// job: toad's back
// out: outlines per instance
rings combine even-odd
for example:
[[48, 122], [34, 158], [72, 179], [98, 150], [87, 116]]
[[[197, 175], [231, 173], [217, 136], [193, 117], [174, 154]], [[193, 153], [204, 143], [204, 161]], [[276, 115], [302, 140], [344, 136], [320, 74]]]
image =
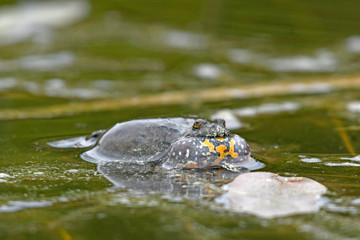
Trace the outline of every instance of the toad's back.
[[88, 161], [94, 162], [109, 161], [117, 161], [115, 160], [128, 161], [155, 162], [161, 160], [168, 152], [172, 144], [179, 139], [184, 136], [191, 127], [193, 123], [194, 119], [174, 118], [169, 119], [152, 119], [134, 120], [117, 124], [105, 133], [100, 139], [97, 145], [92, 149], [82, 154], [82, 158]]

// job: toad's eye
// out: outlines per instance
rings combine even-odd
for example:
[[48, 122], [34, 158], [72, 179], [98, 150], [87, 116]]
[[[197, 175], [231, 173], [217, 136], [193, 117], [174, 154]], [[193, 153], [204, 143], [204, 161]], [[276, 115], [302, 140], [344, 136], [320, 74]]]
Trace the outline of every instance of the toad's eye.
[[204, 121], [196, 120], [193, 125], [193, 129], [198, 129], [202, 127], [204, 123], [202, 122]]

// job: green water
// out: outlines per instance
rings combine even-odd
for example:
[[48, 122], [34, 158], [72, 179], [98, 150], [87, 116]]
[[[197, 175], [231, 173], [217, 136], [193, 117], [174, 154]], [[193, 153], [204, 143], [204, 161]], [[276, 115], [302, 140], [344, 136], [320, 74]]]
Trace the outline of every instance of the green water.
[[[197, 91], [218, 87], [259, 86], [270, 83], [283, 83], [296, 80], [325, 79], [359, 73], [359, 55], [346, 49], [346, 38], [360, 34], [360, 2], [317, 1], [222, 1], [98, 1], [92, 0], [90, 13], [85, 19], [68, 26], [56, 28], [49, 44], [37, 44], [30, 40], [6, 46], [0, 44], [0, 59], [10, 61], [27, 55], [56, 53], [69, 50], [77, 59], [69, 66], [48, 71], [32, 71], [17, 66], [0, 71], [0, 79], [11, 77], [17, 80], [16, 87], [0, 88], [0, 172], [10, 175], [0, 183], [0, 239], [7, 239], [259, 239], [360, 239], [360, 206], [351, 202], [360, 197], [360, 185], [359, 166], [326, 166], [325, 163], [352, 162], [339, 159], [351, 156], [351, 147], [355, 153], [360, 153], [359, 126], [360, 113], [350, 113], [345, 104], [359, 99], [359, 86], [317, 94], [290, 93], [270, 94], [264, 97], [208, 101], [196, 95]], [[99, 129], [106, 129], [118, 122], [140, 118], [185, 116], [196, 115], [208, 118], [218, 110], [259, 106], [265, 103], [281, 103], [286, 101], [299, 103], [301, 107], [298, 111], [257, 115], [253, 117], [240, 117], [245, 127], [232, 131], [246, 139], [253, 150], [253, 155], [267, 165], [263, 170], [285, 175], [309, 177], [327, 186], [329, 190], [327, 195], [334, 207], [324, 207], [318, 213], [298, 215], [267, 220], [246, 214], [234, 213], [214, 204], [211, 199], [176, 201], [158, 194], [141, 194], [130, 191], [112, 189], [112, 184], [96, 170], [96, 165], [82, 160], [79, 156], [82, 150], [76, 149], [58, 150], [48, 147], [45, 143], [51, 140], [87, 134]], [[312, 57], [325, 48], [337, 62], [326, 71], [291, 72], [271, 70], [267, 64], [272, 59], [304, 55]], [[144, 97], [174, 91], [182, 93], [190, 89], [196, 93], [188, 99], [185, 93], [177, 103], [114, 107], [92, 108], [73, 108], [74, 104], [102, 101], [113, 98]], [[165, 36], [175, 30], [198, 34], [202, 40], [200, 46], [175, 47], [163, 40]], [[195, 76], [193, 67], [203, 63], [214, 64], [221, 69], [221, 74], [215, 80]], [[253, 54], [247, 62], [239, 63], [228, 58], [230, 49], [245, 49]], [[12, 206], [12, 201], [41, 202], [40, 207], [4, 212], [4, 206]], [[66, 87], [46, 90], [46, 84], [53, 86], [49, 79], [59, 78]], [[84, 97], [73, 89], [85, 89], [100, 94]], [[319, 158], [321, 163], [307, 163], [300, 161], [302, 156]], [[66, 107], [64, 112], [54, 115], [58, 106]], [[37, 86], [37, 91], [31, 91], [26, 86], [30, 83]], [[0, 4], [15, 6], [14, 1], [4, 1]], [[44, 119], [43, 111], [49, 113]], [[7, 114], [16, 111], [17, 115]]]

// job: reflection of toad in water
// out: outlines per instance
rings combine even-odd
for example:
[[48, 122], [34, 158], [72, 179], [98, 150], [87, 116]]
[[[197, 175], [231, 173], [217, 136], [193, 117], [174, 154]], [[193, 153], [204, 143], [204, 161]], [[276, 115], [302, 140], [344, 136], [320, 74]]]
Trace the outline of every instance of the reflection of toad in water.
[[112, 162], [103, 162], [98, 164], [98, 171], [100, 172], [115, 185], [115, 188], [126, 189], [130, 189], [149, 192], [152, 191], [164, 193], [170, 193], [176, 196], [180, 196], [192, 199], [199, 199], [203, 197], [212, 197], [222, 193], [221, 186], [226, 183], [230, 182], [241, 173], [249, 172], [249, 170], [244, 168], [237, 172], [235, 172], [225, 169], [180, 169], [167, 170], [160, 167], [155, 167], [145, 163]]

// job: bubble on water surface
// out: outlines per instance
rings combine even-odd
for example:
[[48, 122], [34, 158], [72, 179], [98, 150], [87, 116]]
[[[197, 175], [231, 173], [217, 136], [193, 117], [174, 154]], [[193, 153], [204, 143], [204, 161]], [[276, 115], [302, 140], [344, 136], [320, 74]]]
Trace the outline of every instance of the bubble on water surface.
[[196, 65], [193, 69], [193, 71], [194, 75], [200, 78], [205, 79], [209, 79], [213, 80], [219, 78], [222, 72], [218, 65], [214, 64], [206, 63], [201, 63], [203, 64]]
[[354, 113], [359, 113], [360, 111], [360, 101], [354, 101], [347, 104], [347, 110]]
[[207, 44], [207, 39], [204, 35], [188, 32], [175, 30], [171, 30], [164, 33], [163, 38], [163, 42], [167, 45], [171, 47], [180, 48], [191, 49], [195, 49], [204, 48]]
[[230, 49], [228, 52], [228, 58], [233, 62], [242, 64], [251, 62], [253, 57], [253, 53], [249, 50], [245, 49]]
[[354, 36], [347, 38], [345, 41], [345, 47], [347, 51], [354, 53], [360, 53], [360, 36]]

